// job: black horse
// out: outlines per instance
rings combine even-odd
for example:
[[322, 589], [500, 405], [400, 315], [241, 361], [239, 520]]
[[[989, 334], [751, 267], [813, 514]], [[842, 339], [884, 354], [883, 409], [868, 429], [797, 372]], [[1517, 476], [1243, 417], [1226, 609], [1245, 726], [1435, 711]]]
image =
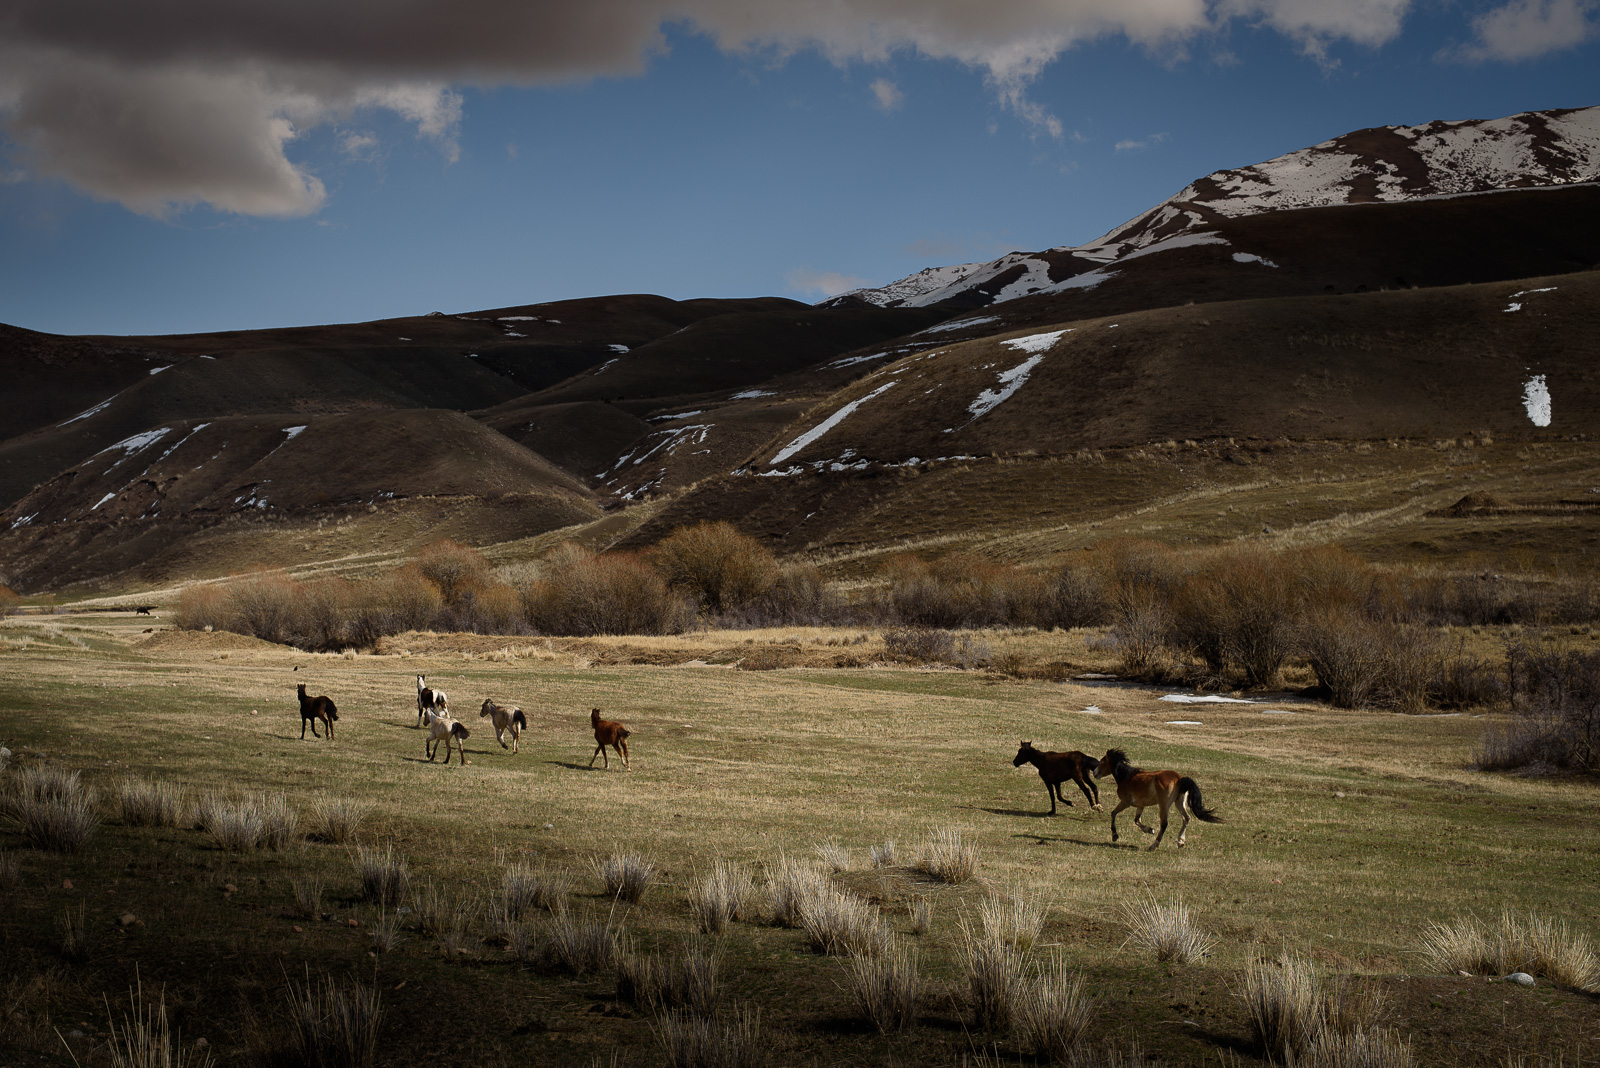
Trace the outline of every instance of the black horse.
[[302, 730], [301, 739], [303, 739], [308, 722], [314, 737], [322, 737], [317, 733], [316, 720], [321, 719], [327, 727], [326, 737], [331, 740], [334, 736], [333, 722], [338, 720], [339, 716], [334, 702], [326, 696], [307, 697], [305, 684], [299, 684], [297, 690], [302, 718]]
[[1015, 768], [1029, 762], [1036, 767], [1050, 797], [1051, 804], [1050, 815], [1055, 815], [1057, 799], [1070, 808], [1074, 802], [1061, 794], [1061, 784], [1069, 779], [1076, 782], [1093, 809], [1100, 811], [1102, 807], [1098, 799], [1098, 788], [1091, 774], [1097, 763], [1096, 759], [1078, 751], [1048, 752], [1037, 750], [1031, 742], [1023, 741], [1013, 762]]

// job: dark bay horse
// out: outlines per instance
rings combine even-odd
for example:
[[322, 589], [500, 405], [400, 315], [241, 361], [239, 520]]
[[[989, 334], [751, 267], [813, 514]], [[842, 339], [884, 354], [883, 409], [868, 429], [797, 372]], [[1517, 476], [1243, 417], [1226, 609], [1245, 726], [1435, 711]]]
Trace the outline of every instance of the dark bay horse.
[[302, 730], [301, 739], [303, 740], [307, 723], [309, 723], [314, 737], [319, 737], [315, 721], [320, 718], [327, 727], [326, 738], [331, 740], [334, 735], [333, 723], [339, 718], [335, 703], [327, 696], [308, 697], [305, 684], [298, 684], [297, 691], [302, 719]]
[[604, 767], [609, 769], [609, 758], [604, 751], [608, 745], [618, 752], [626, 769], [630, 769], [627, 739], [632, 732], [621, 723], [601, 718], [600, 711], [597, 707], [591, 711], [591, 723], [597, 743], [595, 754], [591, 758], [589, 767], [592, 768], [593, 760], [597, 757], [604, 757]]
[[[1111, 812], [1112, 841], [1117, 842], [1116, 814], [1129, 807], [1135, 807], [1134, 823], [1147, 834], [1156, 833], [1156, 840], [1149, 848], [1152, 852], [1158, 847], [1167, 828], [1169, 806], [1176, 802], [1185, 818], [1179, 834], [1178, 846], [1183, 847], [1191, 809], [1194, 816], [1204, 822], [1219, 823], [1224, 822], [1215, 812], [1204, 806], [1199, 786], [1193, 779], [1171, 770], [1148, 772], [1133, 766], [1121, 749], [1109, 749], [1094, 771], [1096, 777], [1114, 776], [1120, 803]], [[1141, 817], [1145, 807], [1160, 806], [1160, 833], [1143, 824]]]
[[1050, 798], [1051, 807], [1049, 815], [1055, 816], [1058, 797], [1062, 804], [1071, 807], [1074, 802], [1061, 794], [1061, 784], [1070, 779], [1076, 783], [1094, 810], [1103, 810], [1098, 798], [1098, 787], [1091, 775], [1096, 763], [1095, 759], [1079, 751], [1047, 752], [1038, 750], [1028, 741], [1023, 741], [1013, 762], [1015, 768], [1029, 762], [1035, 766]]

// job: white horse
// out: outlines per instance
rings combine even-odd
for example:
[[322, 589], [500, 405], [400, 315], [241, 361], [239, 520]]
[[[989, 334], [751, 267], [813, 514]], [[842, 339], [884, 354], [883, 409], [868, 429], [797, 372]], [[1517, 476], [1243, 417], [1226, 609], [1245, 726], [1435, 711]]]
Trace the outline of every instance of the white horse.
[[[480, 712], [480, 718], [489, 718], [494, 726], [497, 739], [503, 748], [509, 748], [514, 753], [519, 752], [519, 737], [521, 732], [527, 728], [527, 722], [523, 712], [519, 706], [499, 706], [492, 698], [485, 700]], [[511, 737], [511, 745], [507, 745], [504, 736], [508, 731]]]
[[435, 761], [438, 744], [442, 740], [446, 749], [446, 766], [450, 763], [451, 751], [451, 740], [455, 739], [455, 747], [461, 758], [461, 764], [465, 764], [464, 749], [461, 743], [471, 734], [463, 724], [447, 715], [434, 713], [430, 710], [423, 715], [429, 734], [425, 741], [425, 752], [430, 762]]
[[416, 727], [424, 726], [424, 713], [442, 713], [448, 716], [448, 701], [445, 692], [427, 687], [424, 675], [418, 674], [416, 678], [418, 719]]

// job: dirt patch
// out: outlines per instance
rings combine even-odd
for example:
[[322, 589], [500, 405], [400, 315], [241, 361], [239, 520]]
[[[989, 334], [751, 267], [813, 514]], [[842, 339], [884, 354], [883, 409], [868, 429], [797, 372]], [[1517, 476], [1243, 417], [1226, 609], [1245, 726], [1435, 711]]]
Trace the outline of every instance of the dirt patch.
[[157, 631], [132, 643], [133, 648], [149, 652], [215, 651], [225, 650], [272, 650], [287, 651], [287, 647], [253, 637], [225, 631], [212, 632], [170, 629]]

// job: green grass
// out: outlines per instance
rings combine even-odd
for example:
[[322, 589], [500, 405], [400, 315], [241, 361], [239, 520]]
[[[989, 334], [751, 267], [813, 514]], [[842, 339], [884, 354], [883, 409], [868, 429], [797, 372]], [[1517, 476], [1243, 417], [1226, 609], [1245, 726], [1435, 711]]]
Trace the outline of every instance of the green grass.
[[[1238, 984], [1247, 961], [1289, 947], [1388, 992], [1400, 1031], [1413, 1034], [1419, 1062], [1491, 1063], [1508, 1050], [1590, 1058], [1600, 1049], [1592, 998], [1542, 984], [1533, 990], [1427, 975], [1415, 949], [1426, 923], [1510, 907], [1557, 916], [1596, 937], [1600, 816], [1592, 783], [1486, 776], [1465, 769], [1483, 721], [1339, 711], [1293, 701], [1231, 706], [1163, 705], [1154, 690], [1020, 682], [955, 671], [796, 669], [766, 672], [640, 666], [573, 669], [570, 658], [491, 663], [455, 655], [330, 657], [259, 648], [139, 654], [110, 622], [85, 644], [0, 650], [0, 739], [27, 762], [46, 754], [106, 791], [129, 772], [230, 793], [285, 792], [307, 823], [313, 798], [330, 790], [374, 802], [359, 839], [406, 855], [413, 881], [486, 896], [499, 888], [504, 866], [521, 860], [571, 869], [578, 909], [607, 913], [590, 860], [634, 849], [659, 862], [658, 881], [640, 904], [615, 912], [643, 952], [681, 946], [695, 930], [683, 891], [718, 858], [759, 866], [831, 839], [859, 854], [889, 838], [901, 846], [900, 866], [836, 877], [880, 905], [898, 940], [915, 946], [931, 991], [918, 1026], [880, 1036], [852, 1005], [841, 962], [809, 952], [802, 932], [738, 921], [721, 938], [725, 1000], [759, 1005], [778, 1063], [960, 1063], [972, 1023], [957, 962], [957, 925], [993, 887], [1036, 893], [1051, 905], [1042, 937], [1108, 1006], [1089, 1032], [1092, 1045], [1132, 1036], [1171, 1063], [1205, 1063], [1232, 1048], [1251, 1058]], [[129, 828], [110, 818], [83, 854], [63, 857], [24, 849], [1, 827], [0, 846], [21, 856], [22, 882], [0, 924], [0, 975], [14, 1007], [0, 1017], [0, 1040], [60, 1058], [60, 1044], [40, 1020], [96, 1023], [138, 970], [146, 986], [164, 984], [175, 1021], [228, 1057], [268, 1046], [285, 980], [324, 972], [378, 982], [386, 1009], [380, 1063], [580, 1064], [623, 1045], [627, 1064], [658, 1063], [647, 1015], [590, 1012], [612, 1004], [612, 979], [526, 973], [487, 943], [455, 963], [414, 930], [381, 959], [367, 956], [377, 908], [361, 902], [348, 847], [315, 842], [281, 853], [226, 854], [192, 829]], [[1143, 767], [1172, 767], [1196, 778], [1227, 824], [1191, 824], [1183, 851], [1173, 829], [1155, 854], [1124, 811], [1113, 848], [1106, 816], [1077, 805], [1050, 820], [1035, 770], [1010, 766], [1019, 737], [1049, 749], [1124, 747]], [[1162, 965], [1123, 945], [1122, 902], [1179, 897], [1219, 945], [1197, 965]], [[427, 763], [413, 722], [416, 672], [448, 691], [470, 729], [466, 767]], [[925, 832], [952, 824], [980, 850], [980, 883], [947, 888], [908, 869]], [[632, 727], [633, 772], [588, 770], [590, 706]], [[485, 695], [520, 703], [530, 717], [519, 757], [502, 751], [474, 710]], [[338, 740], [299, 740], [297, 682], [339, 703]], [[52, 935], [55, 915], [84, 903], [93, 947], [88, 965], [63, 962]], [[292, 879], [323, 878], [329, 922], [298, 918]], [[909, 907], [917, 894], [935, 901], [933, 931], [913, 937]], [[451, 1029], [415, 1026], [441, 997], [460, 1009]], [[472, 937], [490, 934], [481, 913]]]

